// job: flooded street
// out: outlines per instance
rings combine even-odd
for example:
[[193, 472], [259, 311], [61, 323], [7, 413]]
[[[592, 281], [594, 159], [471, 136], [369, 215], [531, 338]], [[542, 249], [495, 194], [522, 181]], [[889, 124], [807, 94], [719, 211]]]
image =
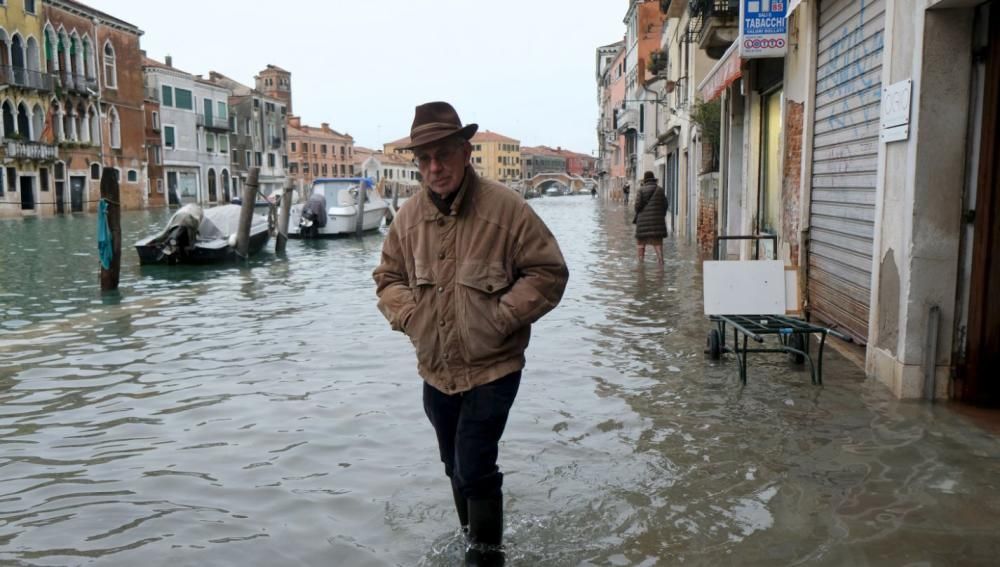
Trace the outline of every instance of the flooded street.
[[[121, 292], [101, 298], [97, 278], [96, 216], [0, 221], [0, 565], [245, 565], [442, 566], [459, 564], [462, 551], [450, 491], [422, 405], [412, 346], [377, 311], [371, 272], [378, 260], [382, 235], [315, 242], [291, 241], [284, 257], [267, 252], [243, 267], [140, 267], [132, 243], [165, 222], [169, 211], [125, 212]], [[833, 349], [826, 350], [823, 387], [811, 386], [808, 371], [777, 354], [751, 357], [748, 384], [741, 389], [735, 359], [710, 362], [702, 353], [709, 325], [702, 313], [700, 272], [693, 248], [668, 239], [666, 266], [636, 266], [631, 217], [621, 206], [587, 197], [536, 198], [532, 204], [559, 239], [572, 275], [562, 304], [534, 327], [524, 376], [501, 447], [509, 565], [988, 565], [1000, 554], [1000, 441], [942, 406], [898, 402]]]

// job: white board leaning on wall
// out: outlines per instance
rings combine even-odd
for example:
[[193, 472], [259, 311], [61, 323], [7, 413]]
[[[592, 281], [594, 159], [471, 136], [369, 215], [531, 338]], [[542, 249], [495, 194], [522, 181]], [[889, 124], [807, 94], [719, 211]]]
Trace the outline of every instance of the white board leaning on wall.
[[797, 286], [795, 282], [795, 271], [786, 271], [783, 261], [774, 260], [751, 260], [747, 261], [707, 261], [703, 263], [704, 311], [706, 315], [783, 315], [790, 311], [798, 310]]

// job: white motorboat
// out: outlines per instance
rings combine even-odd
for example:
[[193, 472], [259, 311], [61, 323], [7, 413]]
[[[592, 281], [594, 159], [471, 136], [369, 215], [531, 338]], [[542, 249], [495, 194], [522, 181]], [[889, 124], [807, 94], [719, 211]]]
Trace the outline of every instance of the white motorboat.
[[289, 238], [307, 238], [328, 237], [356, 233], [357, 221], [357, 201], [360, 194], [364, 195], [362, 231], [373, 231], [379, 228], [390, 204], [375, 193], [373, 181], [367, 178], [353, 177], [355, 178], [318, 178], [313, 182], [311, 195], [306, 202], [293, 205], [290, 210], [289, 227]]

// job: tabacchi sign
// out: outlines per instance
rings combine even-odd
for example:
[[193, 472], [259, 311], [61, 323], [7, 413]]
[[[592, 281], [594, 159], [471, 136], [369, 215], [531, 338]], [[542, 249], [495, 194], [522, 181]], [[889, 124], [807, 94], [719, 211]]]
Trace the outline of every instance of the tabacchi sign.
[[741, 19], [739, 43], [741, 58], [766, 58], [783, 57], [787, 50], [787, 22], [786, 18], [787, 0], [741, 0]]

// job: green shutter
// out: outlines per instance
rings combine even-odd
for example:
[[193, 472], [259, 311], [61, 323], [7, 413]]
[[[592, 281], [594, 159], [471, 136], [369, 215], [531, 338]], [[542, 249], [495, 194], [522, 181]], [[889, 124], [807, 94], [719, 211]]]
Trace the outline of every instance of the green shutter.
[[172, 87], [163, 84], [162, 89], [162, 99], [161, 103], [163, 106], [172, 107], [173, 105], [173, 91]]
[[168, 147], [175, 147], [174, 131], [174, 127], [165, 127], [164, 130], [165, 145]]
[[189, 110], [193, 110], [193, 100], [192, 91], [185, 89], [175, 88], [176, 106], [177, 108]]

